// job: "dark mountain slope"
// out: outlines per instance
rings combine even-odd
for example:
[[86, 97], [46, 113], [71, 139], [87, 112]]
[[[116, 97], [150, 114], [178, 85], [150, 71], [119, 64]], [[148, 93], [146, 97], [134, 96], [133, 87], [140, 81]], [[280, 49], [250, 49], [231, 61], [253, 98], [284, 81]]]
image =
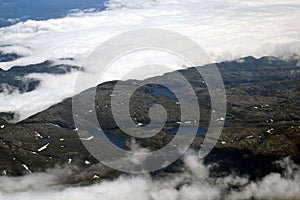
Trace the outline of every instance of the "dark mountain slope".
[[[272, 170], [278, 170], [274, 168], [271, 162], [289, 155], [296, 162], [300, 163], [300, 67], [296, 65], [296, 61], [283, 61], [273, 57], [265, 57], [258, 59], [247, 57], [234, 61], [218, 63], [217, 65], [222, 75], [226, 87], [228, 111], [225, 121], [225, 126], [217, 144], [214, 149], [205, 159], [207, 163], [219, 163], [218, 171], [223, 172], [235, 170], [243, 174], [249, 174], [254, 177], [262, 176]], [[97, 162], [83, 147], [75, 129], [72, 112], [72, 99], [66, 100], [44, 111], [16, 124], [9, 124], [4, 120], [0, 121], [0, 169], [3, 173], [18, 175], [32, 171], [40, 171], [53, 167], [58, 164], [63, 166], [73, 164], [85, 168]], [[180, 120], [180, 108], [174, 95], [167, 89], [155, 84], [147, 84], [137, 90], [131, 98], [130, 110], [133, 120], [137, 123], [146, 124], [150, 122], [148, 111], [150, 106], [156, 102], [161, 104], [166, 108], [168, 115], [167, 123], [162, 131], [150, 139], [137, 140], [141, 145], [152, 149], [160, 148], [172, 139]], [[108, 82], [98, 86], [95, 104], [98, 118], [102, 127], [116, 143], [125, 145], [125, 139], [131, 139], [119, 129], [113, 119], [110, 107], [111, 93], [116, 82]], [[210, 119], [210, 100], [206, 84], [193, 67], [187, 70], [179, 71], [189, 80], [197, 95], [201, 111], [200, 130], [192, 146], [196, 150], [200, 147]], [[157, 78], [162, 79], [168, 78], [172, 73]], [[13, 116], [6, 114], [1, 115], [7, 119]], [[126, 83], [133, 85], [135, 81], [131, 80]]]

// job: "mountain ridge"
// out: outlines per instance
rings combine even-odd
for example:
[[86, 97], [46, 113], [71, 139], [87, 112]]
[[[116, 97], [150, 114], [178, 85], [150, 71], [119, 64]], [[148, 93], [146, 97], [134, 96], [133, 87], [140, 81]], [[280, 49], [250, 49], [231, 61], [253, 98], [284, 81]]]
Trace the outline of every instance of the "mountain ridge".
[[[289, 156], [299, 164], [300, 156], [299, 150], [300, 144], [300, 117], [296, 114], [300, 112], [299, 87], [300, 73], [291, 73], [300, 69], [291, 61], [285, 61], [271, 57], [265, 57], [258, 59], [251, 57], [247, 57], [242, 60], [229, 61], [216, 64], [222, 75], [225, 84], [228, 101], [228, 109], [223, 132], [215, 148], [205, 159], [207, 163], [220, 163], [219, 171], [227, 171], [236, 170], [243, 174], [249, 174], [254, 177], [263, 175], [274, 169], [271, 162], [284, 157]], [[67, 98], [63, 102], [56, 104], [45, 110], [15, 124], [9, 124], [4, 120], [0, 121], [0, 125], [5, 127], [0, 129], [1, 152], [0, 159], [0, 170], [11, 175], [20, 175], [30, 173], [23, 165], [27, 166], [31, 172], [42, 171], [54, 167], [58, 164], [64, 166], [71, 164], [88, 169], [92, 163], [99, 163], [84, 148], [76, 132], [72, 112], [72, 98]], [[159, 149], [174, 137], [172, 129], [177, 127], [180, 119], [179, 105], [176, 104], [177, 100], [165, 92], [159, 85], [147, 84], [136, 91], [132, 97], [131, 113], [135, 123], [149, 124], [148, 108], [155, 102], [161, 103], [168, 111], [167, 123], [162, 131], [153, 138], [145, 140], [136, 140], [140, 145], [152, 149]], [[117, 138], [126, 140], [131, 139], [119, 130], [113, 119], [110, 109], [110, 96], [116, 81], [112, 81], [97, 85], [96, 105], [97, 116], [103, 129], [108, 133], [115, 135]], [[209, 93], [201, 77], [194, 68], [178, 71], [189, 80], [197, 95], [201, 112], [200, 126], [203, 130], [207, 129], [210, 118], [210, 108]], [[199, 149], [204, 138], [196, 137], [191, 148]], [[255, 169], [258, 162], [265, 163], [263, 169]], [[8, 120], [12, 119], [12, 113], [6, 114], [2, 113]], [[173, 72], [155, 78], [164, 78]], [[43, 151], [37, 150], [47, 145]], [[128, 80], [129, 85], [134, 80]], [[161, 93], [154, 93], [157, 89]]]

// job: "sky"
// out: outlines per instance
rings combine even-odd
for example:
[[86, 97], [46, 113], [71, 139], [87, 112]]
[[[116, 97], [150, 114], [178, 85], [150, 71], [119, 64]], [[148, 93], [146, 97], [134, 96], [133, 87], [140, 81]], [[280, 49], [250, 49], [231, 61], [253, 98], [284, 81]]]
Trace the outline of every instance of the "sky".
[[66, 15], [68, 11], [75, 9], [81, 9], [96, 8], [100, 10], [104, 9], [104, 1], [98, 0], [79, 0], [65, 1], [53, 0], [49, 1], [39, 0], [0, 0], [0, 26], [8, 26], [16, 23], [20, 21], [24, 21], [30, 19], [43, 20], [53, 18], [57, 18], [62, 17]]

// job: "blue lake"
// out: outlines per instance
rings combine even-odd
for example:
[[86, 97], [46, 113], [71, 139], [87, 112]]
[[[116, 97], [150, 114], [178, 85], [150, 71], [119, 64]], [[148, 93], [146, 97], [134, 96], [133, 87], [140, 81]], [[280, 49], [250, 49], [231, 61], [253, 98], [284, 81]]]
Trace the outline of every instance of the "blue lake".
[[[193, 130], [196, 128], [192, 126], [183, 126], [182, 128], [183, 134], [194, 134]], [[201, 137], [201, 138], [205, 137], [206, 132], [207, 134], [207, 129], [203, 127], [198, 127], [197, 133], [196, 137]], [[176, 135], [179, 129], [179, 127], [173, 127], [175, 128], [165, 130], [164, 132], [165, 132], [169, 135]]]
[[[163, 95], [171, 99], [178, 99], [174, 93], [172, 91], [165, 87], [161, 86], [154, 88], [152, 92], [150, 93], [153, 95]], [[182, 93], [177, 93], [181, 95], [181, 102], [186, 102], [190, 101], [193, 97], [193, 95], [188, 93], [187, 91], [187, 94], [183, 94], [182, 91], [178, 91], [176, 92], [180, 92]]]
[[154, 89], [151, 94], [156, 95], [163, 95], [173, 99], [176, 99], [176, 95], [168, 89], [165, 87], [158, 87]]
[[119, 136], [115, 134], [113, 134], [109, 132], [105, 132], [105, 133], [107, 137], [113, 144], [122, 149], [124, 149], [126, 143], [126, 139], [123, 137]]
[[249, 76], [253, 76], [254, 74], [254, 72], [249, 70], [244, 70], [246, 71], [239, 71], [243, 74]]

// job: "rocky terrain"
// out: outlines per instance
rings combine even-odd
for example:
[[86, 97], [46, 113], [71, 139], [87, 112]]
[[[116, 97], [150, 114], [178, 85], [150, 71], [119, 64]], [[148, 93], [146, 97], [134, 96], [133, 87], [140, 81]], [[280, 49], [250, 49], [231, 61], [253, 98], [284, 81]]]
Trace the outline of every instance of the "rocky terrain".
[[[296, 59], [284, 61], [274, 57], [263, 57], [259, 59], [252, 57], [246, 57], [241, 59], [216, 64], [223, 78], [226, 89], [227, 101], [227, 115], [225, 119], [225, 126], [216, 146], [213, 150], [205, 159], [205, 163], [217, 163], [215, 171], [222, 174], [234, 171], [241, 174], [246, 174], [254, 178], [262, 176], [271, 171], [281, 170], [271, 163], [278, 159], [290, 156], [296, 163], [300, 163], [300, 62]], [[100, 165], [92, 165], [99, 162], [89, 154], [82, 144], [75, 127], [72, 112], [72, 98], [66, 100], [42, 112], [15, 124], [9, 123], [14, 117], [15, 113], [1, 113], [0, 126], [0, 172], [4, 175], [11, 175], [16, 176], [60, 166], [64, 167], [68, 166], [77, 172], [81, 171], [74, 182], [78, 182], [82, 179], [92, 181], [95, 176], [102, 178], [114, 176], [118, 173]], [[174, 136], [180, 123], [185, 123], [187, 133], [195, 122], [180, 122], [180, 106], [177, 102], [176, 96], [168, 89], [156, 84], [146, 84], [135, 92], [130, 101], [130, 111], [132, 119], [140, 126], [147, 125], [150, 121], [148, 112], [151, 105], [158, 103], [164, 106], [168, 114], [166, 126], [155, 136], [148, 139], [138, 139], [137, 143], [144, 147], [155, 149], [160, 148], [169, 142]], [[111, 141], [122, 148], [127, 148], [126, 141], [130, 141], [130, 137], [122, 132], [115, 123], [111, 111], [111, 97], [115, 82], [108, 82], [97, 86], [97, 91], [95, 104], [97, 116], [102, 127]], [[207, 130], [210, 118], [211, 108], [209, 95], [206, 84], [193, 67], [179, 72], [188, 79], [197, 95], [201, 112], [197, 136], [192, 144], [192, 148], [199, 149]], [[6, 72], [0, 71], [0, 81], [12, 82], [16, 88], [25, 92], [38, 86], [33, 82], [34, 87], [24, 90], [24, 84], [15, 81], [13, 77], [25, 75], [29, 73], [16, 67]], [[33, 66], [35, 71], [57, 73], [63, 73], [77, 67], [56, 66], [46, 67], [48, 61], [39, 65]], [[166, 172], [176, 170], [176, 166], [180, 166], [180, 160], [168, 168], [161, 171]], [[164, 79], [171, 77], [172, 72], [156, 79]], [[129, 80], [126, 84], [134, 84], [136, 80]]]

